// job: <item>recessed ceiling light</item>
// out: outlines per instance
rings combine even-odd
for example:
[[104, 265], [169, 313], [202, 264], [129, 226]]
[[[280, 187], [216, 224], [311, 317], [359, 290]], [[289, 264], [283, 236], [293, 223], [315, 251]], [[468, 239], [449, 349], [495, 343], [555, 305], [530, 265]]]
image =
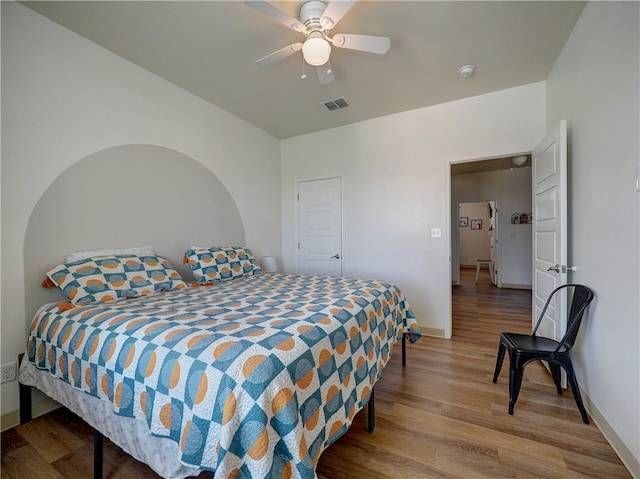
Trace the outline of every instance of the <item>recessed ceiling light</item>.
[[459, 69], [459, 73], [461, 77], [466, 78], [470, 77], [475, 71], [475, 65], [471, 64], [467, 65], [464, 65]]

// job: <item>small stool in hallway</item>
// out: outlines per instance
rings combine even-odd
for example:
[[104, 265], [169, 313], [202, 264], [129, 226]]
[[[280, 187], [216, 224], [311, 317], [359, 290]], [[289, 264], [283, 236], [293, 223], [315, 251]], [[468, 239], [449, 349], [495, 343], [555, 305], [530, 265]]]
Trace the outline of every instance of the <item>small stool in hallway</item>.
[[476, 285], [478, 282], [480, 270], [482, 265], [487, 265], [490, 274], [491, 280], [492, 285], [493, 283], [493, 274], [492, 261], [490, 260], [477, 260], [476, 276], [475, 281]]

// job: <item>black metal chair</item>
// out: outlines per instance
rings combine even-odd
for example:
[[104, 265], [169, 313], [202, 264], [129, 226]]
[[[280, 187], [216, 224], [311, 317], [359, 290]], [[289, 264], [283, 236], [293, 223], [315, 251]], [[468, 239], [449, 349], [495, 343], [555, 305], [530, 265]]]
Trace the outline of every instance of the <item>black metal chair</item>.
[[[584, 423], [589, 424], [588, 417], [583, 404], [570, 356], [570, 351], [573, 345], [586, 308], [594, 298], [594, 292], [586, 286], [574, 284], [567, 284], [559, 287], [551, 292], [536, 324], [532, 334], [528, 335], [505, 332], [501, 334], [493, 382], [497, 381], [506, 351], [508, 351], [510, 360], [509, 391], [509, 414], [513, 415], [514, 406], [518, 397], [522, 381], [525, 366], [530, 362], [536, 360], [547, 360], [558, 394], [562, 395], [561, 382], [561, 368], [564, 368], [576, 402]], [[560, 342], [536, 335], [538, 329], [548, 307], [558, 292], [567, 287], [569, 309], [566, 333]]]

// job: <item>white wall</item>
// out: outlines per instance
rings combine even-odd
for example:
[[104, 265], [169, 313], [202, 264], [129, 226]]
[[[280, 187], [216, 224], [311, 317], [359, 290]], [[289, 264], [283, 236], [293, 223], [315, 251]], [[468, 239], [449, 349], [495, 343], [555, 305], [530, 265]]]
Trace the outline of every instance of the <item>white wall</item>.
[[639, 134], [640, 46], [639, 30], [640, 6], [638, 2], [594, 2], [587, 5], [547, 80], [547, 116], [549, 126], [564, 118], [568, 119], [570, 148], [569, 165], [570, 243], [573, 247], [570, 262], [578, 267], [570, 280], [588, 285], [595, 290], [596, 299], [579, 337], [574, 356], [579, 382], [590, 402], [592, 415], [636, 477], [640, 477], [640, 308], [638, 292], [640, 288], [640, 235], [639, 230], [640, 194], [635, 190], [636, 170], [640, 156]]
[[[246, 241], [256, 254], [281, 254], [280, 217], [280, 145], [279, 140], [67, 30], [17, 3], [2, 1], [2, 314], [1, 363], [14, 361], [24, 349], [26, 335], [23, 266], [23, 245], [27, 223], [34, 206], [45, 190], [63, 170], [92, 153], [112, 146], [126, 144], [152, 144], [174, 149], [200, 162], [220, 179], [235, 200], [244, 224]], [[2, 385], [2, 415], [17, 408], [17, 381]], [[150, 172], [149, 180], [162, 172]]]
[[[476, 267], [477, 260], [482, 259], [487, 260], [491, 258], [490, 253], [489, 223], [488, 202], [469, 202], [459, 204], [460, 217], [465, 217], [469, 220], [467, 226], [458, 228], [460, 243], [460, 257], [461, 265]], [[482, 220], [482, 229], [472, 229], [472, 220]], [[453, 208], [455, 211], [455, 203], [453, 203]], [[456, 229], [452, 227], [452, 230]]]
[[[498, 210], [498, 239], [499, 243], [498, 254], [498, 263], [500, 282], [507, 287], [530, 287], [532, 280], [532, 234], [531, 225], [512, 225], [509, 219], [513, 213], [531, 213], [531, 168], [516, 168], [506, 170], [470, 174], [456, 175], [452, 177], [451, 189], [452, 193], [452, 203], [455, 207], [456, 203], [481, 200], [486, 201], [497, 200]], [[457, 260], [455, 256], [455, 248], [452, 248], [453, 279], [456, 279]], [[453, 237], [454, 243], [457, 238]]]
[[[282, 142], [282, 185], [284, 270], [295, 271], [296, 216], [295, 193], [297, 180], [342, 176], [345, 244], [343, 248], [344, 272], [346, 276], [376, 277], [397, 284], [405, 293], [425, 333], [447, 338], [451, 336], [450, 209], [450, 162], [512, 154], [531, 150], [545, 135], [545, 87], [542, 82], [463, 100], [407, 112], [289, 139]], [[431, 227], [442, 227], [443, 237], [430, 238]]]

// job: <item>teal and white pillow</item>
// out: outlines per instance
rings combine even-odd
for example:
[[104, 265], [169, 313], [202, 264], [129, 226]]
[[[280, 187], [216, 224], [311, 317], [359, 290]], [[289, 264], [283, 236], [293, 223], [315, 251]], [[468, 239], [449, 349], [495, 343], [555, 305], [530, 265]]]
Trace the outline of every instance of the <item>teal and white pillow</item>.
[[151, 255], [146, 256], [130, 255], [113, 255], [96, 258], [88, 258], [73, 262], [59, 265], [47, 272], [47, 277], [60, 289], [70, 302], [76, 305], [100, 302], [113, 301], [120, 299], [147, 295], [159, 291], [185, 288], [186, 284], [169, 261], [162, 257]]
[[249, 248], [240, 247], [224, 246], [225, 247], [193, 248], [185, 252], [185, 263], [189, 264], [196, 282], [201, 283], [222, 282], [232, 280], [240, 277], [253, 275], [262, 273], [262, 270], [258, 262]]

